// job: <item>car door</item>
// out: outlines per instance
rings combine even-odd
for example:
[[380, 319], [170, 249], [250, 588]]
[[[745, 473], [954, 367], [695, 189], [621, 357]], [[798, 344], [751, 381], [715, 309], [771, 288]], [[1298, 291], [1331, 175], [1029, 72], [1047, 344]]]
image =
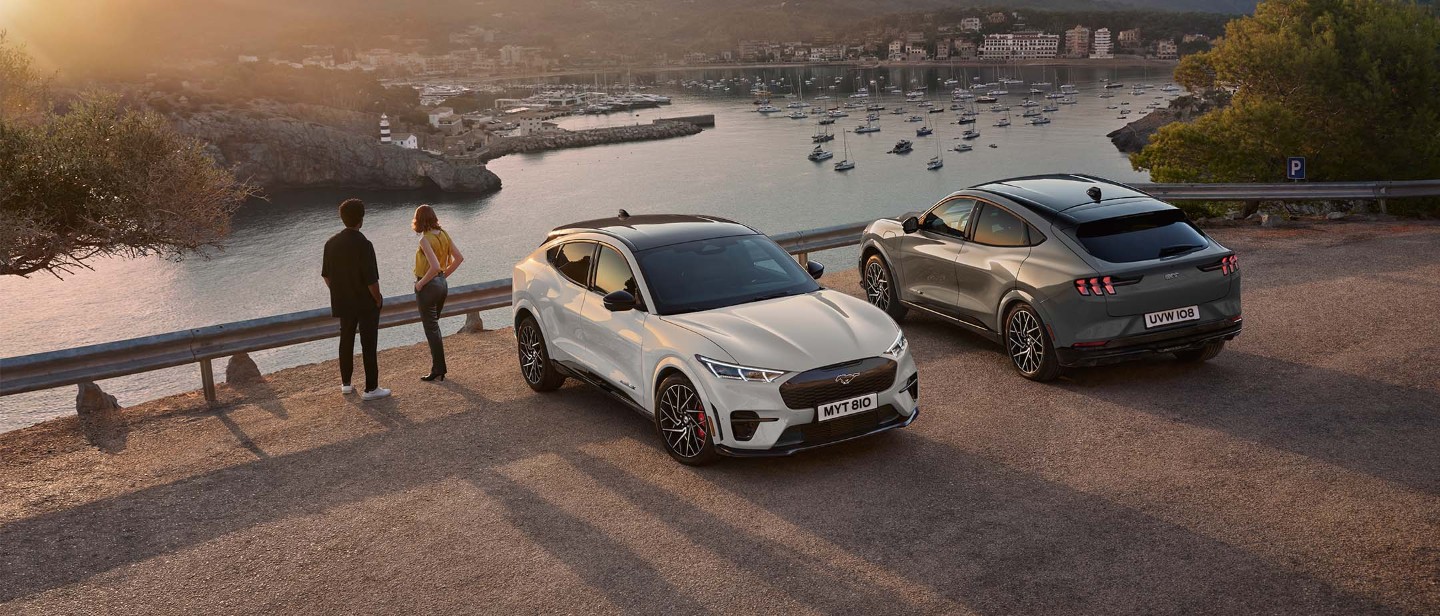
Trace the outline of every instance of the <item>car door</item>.
[[1030, 253], [1029, 228], [1026, 222], [1017, 215], [1004, 208], [989, 202], [979, 202], [966, 243], [957, 261], [956, 269], [958, 305], [962, 317], [998, 332], [996, 310], [1003, 296], [1015, 287], [1021, 266]]
[[557, 354], [556, 359], [563, 362], [580, 363], [582, 368], [588, 368], [591, 360], [586, 360], [590, 352], [582, 342], [583, 332], [579, 329], [583, 318], [583, 307], [589, 296], [588, 288], [592, 272], [597, 244], [592, 241], [571, 241], [556, 245], [547, 251], [547, 259], [555, 269], [557, 281], [552, 290], [548, 291], [541, 304], [541, 320], [548, 326], [545, 333]]
[[645, 380], [641, 377], [644, 328], [648, 313], [643, 306], [637, 309], [612, 312], [603, 305], [603, 296], [623, 289], [639, 299], [643, 297], [632, 264], [621, 250], [602, 242], [598, 247], [592, 279], [588, 287], [588, 295], [582, 307], [581, 323], [582, 339], [593, 359], [592, 371], [642, 406]]
[[957, 197], [941, 202], [920, 218], [920, 230], [901, 238], [903, 299], [952, 315], [957, 301], [956, 292], [955, 264], [965, 242], [965, 234], [976, 200], [966, 197]]

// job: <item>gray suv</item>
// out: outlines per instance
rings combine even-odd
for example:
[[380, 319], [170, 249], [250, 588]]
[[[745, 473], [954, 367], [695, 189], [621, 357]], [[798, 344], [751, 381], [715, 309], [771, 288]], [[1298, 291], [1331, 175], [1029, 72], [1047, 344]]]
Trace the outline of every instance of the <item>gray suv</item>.
[[874, 222], [864, 231], [860, 266], [867, 299], [899, 321], [911, 308], [940, 317], [1002, 344], [1016, 369], [1026, 378], [1041, 381], [1055, 379], [1065, 367], [1100, 365], [1158, 353], [1170, 353], [1181, 361], [1198, 362], [1213, 358], [1242, 330], [1240, 274], [1236, 255], [1194, 226], [1182, 211], [1126, 185], [1084, 175], [1046, 175], [995, 181], [953, 193], [928, 210]]

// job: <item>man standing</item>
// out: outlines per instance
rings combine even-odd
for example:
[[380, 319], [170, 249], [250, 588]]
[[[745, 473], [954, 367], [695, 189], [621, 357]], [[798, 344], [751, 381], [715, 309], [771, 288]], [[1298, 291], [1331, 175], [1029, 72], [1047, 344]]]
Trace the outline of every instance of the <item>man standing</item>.
[[340, 319], [339, 361], [342, 381], [341, 390], [345, 395], [354, 392], [351, 382], [354, 354], [354, 340], [358, 329], [362, 348], [365, 383], [362, 400], [372, 400], [390, 396], [390, 390], [378, 387], [377, 339], [379, 315], [383, 300], [378, 283], [378, 267], [373, 245], [359, 230], [363, 224], [364, 206], [361, 200], [351, 198], [340, 204], [339, 213], [345, 228], [330, 238], [325, 245], [321, 275], [330, 291], [332, 315]]

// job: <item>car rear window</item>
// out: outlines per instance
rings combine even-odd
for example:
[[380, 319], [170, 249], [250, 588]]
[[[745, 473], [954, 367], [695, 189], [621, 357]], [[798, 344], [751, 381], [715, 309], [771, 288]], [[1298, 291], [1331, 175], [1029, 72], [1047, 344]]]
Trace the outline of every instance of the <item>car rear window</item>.
[[1076, 230], [1077, 238], [1089, 253], [1101, 259], [1113, 263], [1125, 263], [1149, 260], [1186, 253], [1205, 248], [1209, 245], [1207, 238], [1192, 225], [1181, 210], [1171, 209], [1082, 223]]

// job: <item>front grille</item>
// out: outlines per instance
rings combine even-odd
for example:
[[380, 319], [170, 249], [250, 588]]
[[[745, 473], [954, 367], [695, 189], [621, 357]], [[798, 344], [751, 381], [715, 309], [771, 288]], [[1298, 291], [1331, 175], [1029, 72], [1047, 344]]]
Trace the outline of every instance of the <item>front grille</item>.
[[[779, 391], [786, 406], [793, 409], [815, 408], [821, 404], [888, 390], [896, 380], [897, 364], [892, 360], [880, 357], [874, 357], [815, 369], [798, 374], [780, 386]], [[837, 381], [838, 376], [855, 374], [848, 384]]]
[[776, 445], [798, 445], [813, 446], [864, 434], [901, 420], [899, 413], [889, 404], [876, 409], [827, 421], [796, 425], [786, 429], [777, 441]]

